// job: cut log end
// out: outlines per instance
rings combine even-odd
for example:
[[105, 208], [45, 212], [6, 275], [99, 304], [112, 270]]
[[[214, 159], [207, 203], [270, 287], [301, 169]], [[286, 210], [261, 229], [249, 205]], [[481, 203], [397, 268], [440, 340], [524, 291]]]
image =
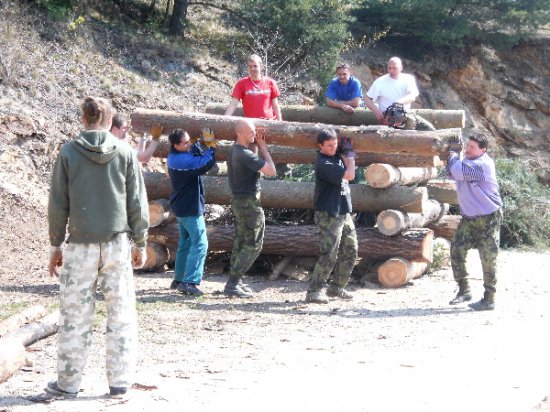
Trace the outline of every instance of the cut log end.
[[421, 262], [409, 261], [406, 259], [398, 257], [390, 258], [378, 268], [378, 279], [382, 285], [393, 288], [405, 285], [407, 282], [420, 276], [425, 272], [428, 266], [427, 262]]

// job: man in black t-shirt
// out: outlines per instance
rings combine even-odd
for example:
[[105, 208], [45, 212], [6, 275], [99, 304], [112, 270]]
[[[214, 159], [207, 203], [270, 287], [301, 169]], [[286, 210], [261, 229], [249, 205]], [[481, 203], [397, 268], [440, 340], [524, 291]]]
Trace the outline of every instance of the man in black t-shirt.
[[[236, 233], [230, 263], [230, 275], [224, 289], [224, 294], [228, 296], [245, 297], [253, 297], [253, 291], [247, 286], [243, 284], [241, 279], [259, 255], [262, 249], [265, 223], [265, 217], [260, 202], [260, 185], [259, 181], [260, 173], [270, 176], [275, 176], [276, 172], [275, 166], [267, 149], [265, 141], [262, 135], [256, 133], [255, 124], [250, 120], [244, 119], [237, 121], [235, 129], [237, 137], [228, 157], [228, 174], [229, 184], [232, 195], [231, 205], [235, 220]], [[263, 159], [259, 157], [254, 146], [258, 147]]]
[[[315, 222], [319, 229], [320, 235], [320, 256], [312, 275], [311, 282], [306, 295], [306, 302], [313, 303], [328, 303], [326, 296], [343, 299], [352, 299], [352, 295], [344, 289], [347, 285], [356, 260], [358, 247], [355, 227], [351, 215], [352, 209], [349, 182], [355, 178], [355, 156], [351, 142], [348, 138], [343, 137], [341, 143], [342, 155], [337, 155], [338, 143], [336, 132], [330, 129], [323, 129], [316, 139], [320, 149], [317, 155], [315, 166], [316, 179], [314, 196]], [[327, 296], [323, 292], [328, 280]]]

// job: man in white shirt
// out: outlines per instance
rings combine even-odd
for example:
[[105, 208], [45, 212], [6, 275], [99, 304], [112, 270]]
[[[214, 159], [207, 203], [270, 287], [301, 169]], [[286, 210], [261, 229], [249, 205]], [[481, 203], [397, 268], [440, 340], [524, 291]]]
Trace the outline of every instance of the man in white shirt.
[[400, 103], [404, 105], [405, 110], [410, 109], [410, 104], [415, 100], [419, 93], [414, 76], [402, 72], [403, 67], [401, 59], [397, 57], [393, 57], [389, 59], [387, 67], [388, 73], [375, 80], [368, 91], [364, 100], [366, 105], [375, 115], [380, 123], [383, 123], [385, 110], [393, 103]]

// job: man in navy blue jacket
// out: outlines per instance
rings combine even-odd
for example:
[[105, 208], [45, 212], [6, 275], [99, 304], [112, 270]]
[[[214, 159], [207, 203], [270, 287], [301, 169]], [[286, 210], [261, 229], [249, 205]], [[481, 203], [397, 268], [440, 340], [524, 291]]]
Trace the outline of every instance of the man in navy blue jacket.
[[170, 203], [172, 209], [177, 218], [179, 229], [179, 239], [175, 265], [175, 276], [170, 287], [188, 295], [199, 296], [204, 293], [197, 287], [202, 280], [208, 245], [204, 216], [205, 204], [202, 176], [215, 165], [215, 140], [212, 132], [207, 129], [203, 130], [203, 140], [209, 148], [203, 152], [198, 142], [193, 145], [186, 131], [182, 129], [174, 129], [169, 136], [171, 147], [167, 160], [167, 164], [172, 188]]

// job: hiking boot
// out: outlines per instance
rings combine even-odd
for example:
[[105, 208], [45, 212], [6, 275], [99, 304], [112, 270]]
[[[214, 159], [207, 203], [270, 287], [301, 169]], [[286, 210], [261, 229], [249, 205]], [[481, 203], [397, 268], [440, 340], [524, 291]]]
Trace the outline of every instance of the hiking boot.
[[330, 297], [336, 297], [345, 300], [349, 300], [353, 299], [353, 295], [347, 291], [343, 288], [332, 284], [327, 287], [326, 295]]
[[181, 283], [180, 281], [174, 279], [174, 281], [173, 279], [170, 285], [170, 289], [172, 290], [177, 289], [178, 285], [182, 284]]
[[310, 303], [327, 304], [329, 301], [321, 291], [307, 291], [305, 301], [308, 303]]
[[177, 286], [177, 290], [182, 293], [188, 295], [197, 296], [201, 296], [205, 294], [200, 290], [200, 288], [199, 290], [195, 284], [187, 283], [181, 283]]
[[449, 303], [450, 305], [454, 305], [466, 302], [471, 300], [472, 298], [470, 291], [469, 286], [466, 280], [461, 280], [458, 284], [459, 288], [458, 292], [454, 299], [452, 299]]
[[69, 399], [76, 398], [78, 393], [68, 392], [63, 390], [58, 386], [58, 382], [56, 381], [50, 381], [44, 389], [46, 393], [59, 397], [67, 398]]
[[226, 296], [230, 297], [251, 298], [254, 294], [251, 289], [245, 286], [246, 290], [247, 289], [251, 291], [244, 290], [241, 280], [237, 277], [232, 277], [230, 276], [224, 288], [223, 292]]
[[471, 294], [469, 292], [465, 293], [462, 293], [459, 291], [454, 299], [452, 299], [449, 303], [450, 305], [454, 305], [466, 302], [471, 300], [472, 298]]
[[468, 306], [473, 309], [477, 311], [495, 310], [495, 303], [489, 301], [484, 298], [480, 300], [480, 301], [469, 304]]
[[109, 392], [110, 396], [121, 396], [126, 394], [128, 390], [128, 388], [126, 387], [117, 387], [109, 386]]

